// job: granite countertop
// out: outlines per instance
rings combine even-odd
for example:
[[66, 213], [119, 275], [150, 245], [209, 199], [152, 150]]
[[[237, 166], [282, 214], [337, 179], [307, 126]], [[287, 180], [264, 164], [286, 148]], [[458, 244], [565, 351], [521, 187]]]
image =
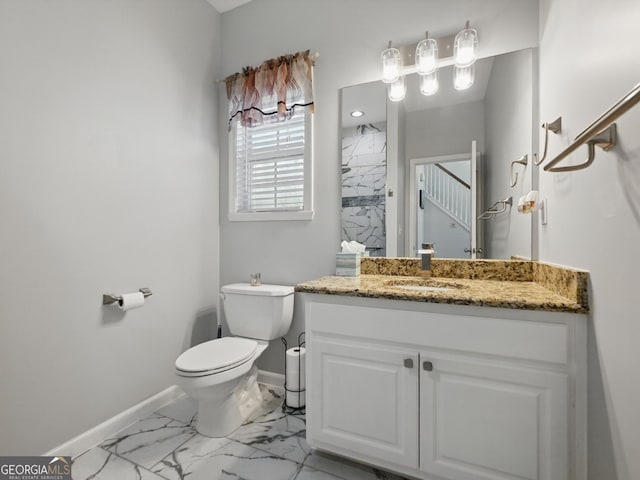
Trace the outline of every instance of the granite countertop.
[[[439, 265], [432, 264], [433, 273], [440, 275], [429, 280], [415, 274], [420, 270], [413, 263], [414, 259], [372, 259], [363, 259], [362, 268], [365, 273], [355, 277], [329, 276], [298, 284], [295, 288], [296, 292], [438, 303], [557, 312], [588, 313], [587, 284], [587, 272], [528, 261], [502, 261], [494, 264], [489, 261], [463, 261], [462, 267], [459, 260], [448, 261], [444, 259], [438, 259]], [[415, 285], [429, 287], [435, 290], [405, 289], [401, 285]], [[395, 260], [398, 265], [396, 270], [390, 262]]]

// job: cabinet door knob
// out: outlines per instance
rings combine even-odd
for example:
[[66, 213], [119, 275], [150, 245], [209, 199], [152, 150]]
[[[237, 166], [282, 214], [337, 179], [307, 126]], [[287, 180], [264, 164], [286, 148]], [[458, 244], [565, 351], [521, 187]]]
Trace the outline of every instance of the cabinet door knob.
[[433, 363], [429, 361], [425, 361], [424, 363], [423, 361], [423, 369], [426, 371], [432, 371], [433, 369]]
[[404, 359], [404, 367], [408, 368], [412, 368], [414, 367], [414, 363], [413, 359], [409, 358], [405, 358], [407, 359]]

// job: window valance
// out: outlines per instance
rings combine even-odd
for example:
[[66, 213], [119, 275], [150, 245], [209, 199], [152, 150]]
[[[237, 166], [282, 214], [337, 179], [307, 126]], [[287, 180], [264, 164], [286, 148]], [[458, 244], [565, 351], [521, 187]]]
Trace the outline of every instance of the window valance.
[[244, 127], [251, 127], [269, 122], [277, 122], [290, 118], [296, 109], [303, 109], [314, 112], [314, 103], [312, 83], [312, 68], [314, 64], [314, 56], [307, 51], [289, 55], [283, 56], [265, 61], [258, 67], [245, 67], [242, 71], [230, 76], [225, 79], [227, 95], [229, 102], [229, 129], [236, 120]]

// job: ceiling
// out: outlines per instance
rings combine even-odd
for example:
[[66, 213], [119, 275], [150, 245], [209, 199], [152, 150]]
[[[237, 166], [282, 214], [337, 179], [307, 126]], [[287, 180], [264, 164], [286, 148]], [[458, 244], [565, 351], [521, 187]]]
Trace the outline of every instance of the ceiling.
[[231, 10], [237, 7], [247, 3], [252, 0], [207, 0], [219, 13], [223, 13]]

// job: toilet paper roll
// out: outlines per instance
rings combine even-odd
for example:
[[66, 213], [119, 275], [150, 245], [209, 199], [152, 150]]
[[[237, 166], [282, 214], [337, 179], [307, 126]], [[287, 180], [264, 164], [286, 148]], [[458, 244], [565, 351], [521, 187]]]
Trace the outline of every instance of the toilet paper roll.
[[531, 190], [526, 196], [526, 198], [525, 202], [527, 206], [529, 212], [531, 212], [535, 211], [539, 209], [538, 200], [538, 191], [534, 190]]
[[123, 294], [122, 299], [118, 301], [119, 306], [121, 310], [126, 311], [144, 306], [145, 300], [144, 296], [142, 292], [134, 292], [136, 293]]
[[305, 389], [305, 357], [306, 353], [304, 347], [295, 347], [287, 350], [286, 355], [285, 367], [286, 373], [285, 378], [287, 391], [286, 392], [286, 402], [289, 407], [298, 408], [305, 406], [305, 392], [301, 391]]
[[529, 213], [528, 206], [526, 200], [526, 194], [525, 196], [521, 196], [518, 201], [517, 208], [518, 212], [521, 213]]

